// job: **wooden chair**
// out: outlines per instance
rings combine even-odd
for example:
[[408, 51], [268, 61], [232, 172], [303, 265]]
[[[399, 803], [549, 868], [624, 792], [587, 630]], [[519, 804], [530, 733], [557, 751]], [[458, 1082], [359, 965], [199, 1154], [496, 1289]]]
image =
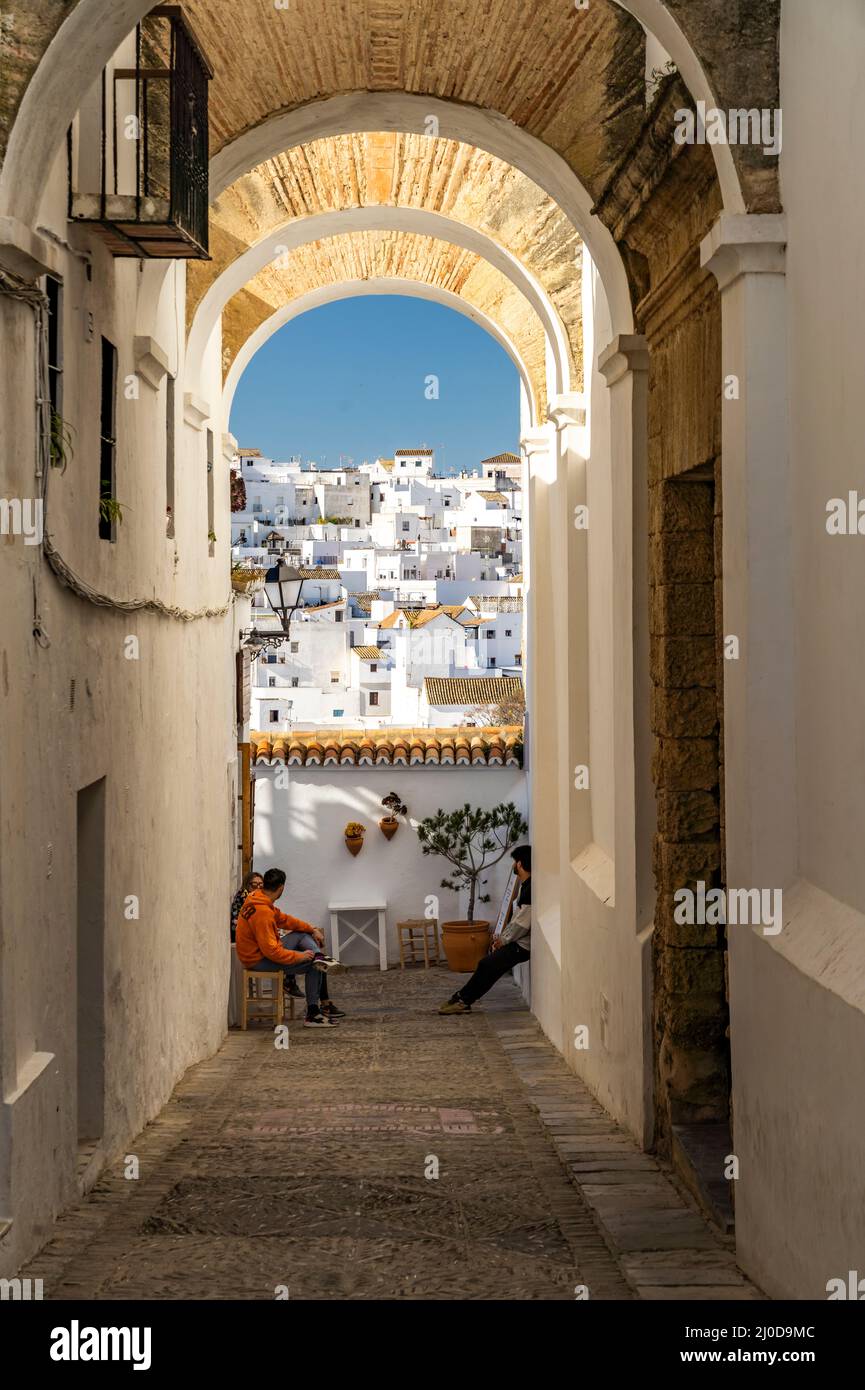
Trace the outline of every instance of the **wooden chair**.
[[[405, 968], [406, 950], [411, 964], [419, 963], [421, 956], [416, 954], [416, 948], [421, 952], [425, 967], [439, 963], [438, 918], [422, 918], [410, 919], [397, 923], [400, 964], [401, 969]], [[420, 935], [420, 940], [415, 939]]]
[[[276, 1026], [282, 1022], [284, 1015], [283, 990], [284, 972], [281, 970], [273, 972], [244, 970], [241, 1009], [241, 1029], [247, 1030], [249, 1020], [263, 1020]], [[294, 1000], [289, 996], [289, 1018], [294, 1019]], [[261, 987], [264, 981], [269, 981], [270, 987], [266, 993]], [[269, 1010], [270, 1014], [265, 1013], [258, 1010]]]

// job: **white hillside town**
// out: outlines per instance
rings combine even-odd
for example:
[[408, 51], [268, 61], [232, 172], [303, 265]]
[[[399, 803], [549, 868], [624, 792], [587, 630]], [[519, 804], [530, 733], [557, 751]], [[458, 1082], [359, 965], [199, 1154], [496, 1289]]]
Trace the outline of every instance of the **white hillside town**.
[[[360, 466], [326, 468], [294, 459], [281, 463], [263, 458], [257, 449], [240, 448], [233, 462], [232, 556], [234, 585], [251, 591], [255, 630], [267, 640], [252, 668], [251, 726], [272, 733], [319, 727], [378, 728], [393, 724], [427, 727], [455, 727], [498, 720], [501, 707], [520, 709], [523, 695], [522, 462], [516, 454], [504, 453], [482, 460], [474, 472], [439, 476], [431, 448], [404, 449]], [[265, 575], [279, 565], [293, 567], [303, 580], [289, 638], [279, 641], [280, 625], [263, 589]]]

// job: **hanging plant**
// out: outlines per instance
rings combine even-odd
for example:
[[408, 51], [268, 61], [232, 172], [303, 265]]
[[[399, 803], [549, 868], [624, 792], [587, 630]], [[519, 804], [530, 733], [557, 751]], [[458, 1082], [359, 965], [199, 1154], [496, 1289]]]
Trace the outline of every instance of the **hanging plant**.
[[52, 467], [60, 469], [61, 473], [65, 472], [67, 465], [74, 456], [73, 439], [73, 429], [56, 410], [51, 410], [50, 446], [50, 462]]
[[111, 496], [100, 499], [99, 507], [102, 520], [109, 524], [122, 524], [124, 517], [124, 505]]
[[380, 820], [379, 825], [382, 832], [389, 841], [394, 836], [399, 827], [398, 816], [405, 816], [409, 813], [407, 806], [403, 804], [397, 793], [393, 792], [382, 799], [382, 805], [386, 808], [387, 814]]
[[355, 856], [359, 853], [363, 846], [363, 839], [365, 832], [364, 824], [351, 821], [345, 827], [344, 834], [346, 845], [352, 855]]

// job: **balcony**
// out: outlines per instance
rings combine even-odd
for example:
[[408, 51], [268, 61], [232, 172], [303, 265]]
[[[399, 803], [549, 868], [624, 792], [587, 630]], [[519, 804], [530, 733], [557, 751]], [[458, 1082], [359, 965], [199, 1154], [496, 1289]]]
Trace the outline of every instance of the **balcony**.
[[159, 5], [134, 30], [88, 96], [70, 133], [70, 220], [91, 226], [115, 257], [146, 259], [208, 259], [208, 170], [209, 156], [208, 85], [214, 73], [179, 5]]

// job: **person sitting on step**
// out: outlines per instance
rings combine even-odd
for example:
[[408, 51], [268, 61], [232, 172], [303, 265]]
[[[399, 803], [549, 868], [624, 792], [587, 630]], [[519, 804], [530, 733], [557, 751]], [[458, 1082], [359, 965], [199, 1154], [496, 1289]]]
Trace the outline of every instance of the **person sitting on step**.
[[531, 905], [531, 846], [519, 846], [512, 851], [515, 871], [521, 885], [516, 906], [507, 925], [493, 942], [489, 953], [482, 958], [470, 980], [439, 1007], [439, 1014], [460, 1014], [470, 1012], [472, 1004], [492, 988], [496, 981], [515, 966], [530, 959]]
[[337, 1026], [337, 1018], [327, 1016], [320, 1004], [321, 985], [326, 971], [336, 965], [335, 961], [324, 953], [309, 924], [280, 911], [275, 905], [285, 889], [286, 875], [281, 869], [271, 868], [264, 874], [262, 888], [249, 893], [238, 915], [236, 942], [237, 955], [245, 970], [259, 972], [282, 970], [283, 974], [300, 974], [304, 975], [307, 1008], [304, 1026], [322, 1028]]

